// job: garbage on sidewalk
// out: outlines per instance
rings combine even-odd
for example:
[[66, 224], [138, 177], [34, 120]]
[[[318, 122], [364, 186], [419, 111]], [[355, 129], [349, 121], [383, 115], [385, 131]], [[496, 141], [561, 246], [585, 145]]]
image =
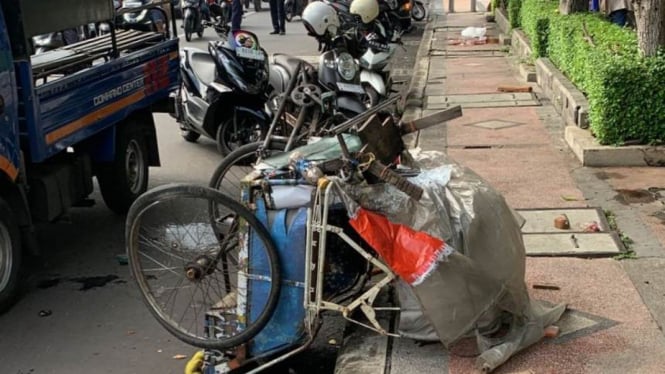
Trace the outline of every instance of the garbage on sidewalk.
[[[424, 189], [423, 197], [417, 202], [388, 184], [360, 185], [340, 184], [340, 190], [348, 210], [352, 216], [351, 223], [401, 278], [396, 288], [403, 311], [400, 321], [400, 334], [405, 337], [426, 341], [439, 340], [447, 347], [464, 337], [475, 336], [480, 353], [477, 362], [478, 368], [486, 372], [494, 370], [519, 351], [535, 343], [545, 336], [547, 327], [558, 321], [565, 310], [564, 303], [551, 307], [529, 298], [525, 281], [525, 252], [520, 230], [523, 220], [508, 206], [503, 197], [474, 172], [451, 161], [443, 153], [423, 153], [417, 156], [422, 172], [409, 180]], [[501, 337], [493, 339], [492, 334], [502, 327], [509, 331]]]
[[487, 30], [485, 27], [468, 27], [463, 29], [460, 35], [460, 38], [448, 39], [448, 45], [462, 45], [466, 46], [488, 44], [498, 44], [499, 42], [498, 38], [490, 38], [486, 36]]

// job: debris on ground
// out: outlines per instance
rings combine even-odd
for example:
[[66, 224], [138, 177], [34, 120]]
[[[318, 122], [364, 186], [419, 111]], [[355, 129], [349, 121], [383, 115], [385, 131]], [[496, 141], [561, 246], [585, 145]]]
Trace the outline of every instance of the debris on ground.
[[560, 287], [556, 285], [547, 283], [534, 283], [532, 287], [533, 289], [552, 290], [560, 290]]
[[546, 327], [544, 331], [544, 336], [547, 338], [554, 338], [558, 336], [560, 331], [560, 329], [559, 327], [554, 325], [549, 325], [551, 326]]
[[338, 344], [337, 340], [333, 338], [332, 340], [331, 338], [328, 342], [329, 345], [336, 345]]
[[41, 317], [47, 317], [53, 314], [51, 310], [40, 310], [38, 314], [40, 318]]
[[173, 359], [180, 360], [186, 359], [189, 356], [181, 354], [177, 354], [173, 356]]
[[565, 230], [571, 229], [570, 228], [570, 222], [568, 218], [565, 214], [555, 217], [554, 222], [554, 227], [558, 229]]
[[528, 93], [533, 91], [533, 88], [530, 86], [498, 86], [497, 89], [499, 92], [516, 93]]
[[128, 265], [128, 256], [125, 254], [119, 254], [115, 256], [115, 257], [119, 265]]
[[602, 231], [598, 222], [594, 221], [592, 222], [586, 223], [581, 225], [581, 228], [583, 232], [588, 233], [598, 232]]

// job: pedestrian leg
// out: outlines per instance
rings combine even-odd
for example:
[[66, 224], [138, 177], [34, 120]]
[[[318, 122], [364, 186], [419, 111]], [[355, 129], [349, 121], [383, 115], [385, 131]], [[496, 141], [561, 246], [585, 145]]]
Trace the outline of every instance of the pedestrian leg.
[[285, 0], [276, 0], [277, 4], [279, 27], [280, 34], [283, 35], [285, 34], [285, 24], [286, 20], [285, 5]]
[[271, 17], [273, 27], [273, 31], [269, 33], [273, 35], [278, 33], [280, 32], [278, 8], [278, 2], [281, 0], [269, 0], [269, 2]]

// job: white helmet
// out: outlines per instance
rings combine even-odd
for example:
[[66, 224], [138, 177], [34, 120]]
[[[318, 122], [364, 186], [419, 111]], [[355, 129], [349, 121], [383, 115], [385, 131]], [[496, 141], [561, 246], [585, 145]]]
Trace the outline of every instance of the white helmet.
[[379, 13], [379, 5], [377, 0], [352, 0], [349, 10], [351, 14], [360, 16], [363, 23], [367, 24], [373, 21], [378, 17]]
[[339, 19], [336, 12], [333, 7], [320, 1], [315, 1], [307, 5], [302, 14], [302, 20], [309, 33], [314, 36], [324, 36], [328, 32], [332, 36], [336, 35], [340, 25]]

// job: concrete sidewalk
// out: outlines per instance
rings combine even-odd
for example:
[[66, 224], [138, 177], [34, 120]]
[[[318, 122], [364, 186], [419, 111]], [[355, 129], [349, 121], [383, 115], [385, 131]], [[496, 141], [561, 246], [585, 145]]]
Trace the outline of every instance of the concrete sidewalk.
[[[512, 358], [495, 373], [648, 373], [665, 373], [665, 340], [661, 328], [665, 323], [665, 209], [665, 197], [658, 192], [665, 190], [665, 168], [582, 168], [565, 143], [563, 136], [565, 123], [535, 85], [532, 93], [499, 93], [498, 86], [526, 86], [513, 64], [505, 46], [494, 44], [477, 45], [459, 44], [460, 31], [467, 26], [487, 27], [490, 38], [498, 36], [494, 24], [486, 23], [483, 13], [444, 13], [440, 4], [433, 4], [433, 17], [424, 35], [416, 65], [414, 88], [423, 90], [423, 107], [415, 112], [422, 116], [458, 103], [463, 106], [464, 116], [441, 126], [425, 130], [420, 134], [417, 146], [423, 149], [446, 152], [457, 161], [471, 168], [502, 192], [511, 206], [520, 209], [537, 209], [597, 207], [610, 212], [637, 258], [620, 261], [611, 258], [531, 257], [527, 259], [527, 284], [534, 299], [568, 303], [570, 309], [560, 322], [561, 332], [557, 338], [545, 340]], [[364, 359], [366, 366], [348, 358], [355, 353], [343, 348], [338, 359], [337, 373], [473, 373], [475, 358], [473, 344], [462, 342], [448, 351], [438, 344], [422, 346], [404, 339], [377, 338], [370, 332], [355, 330], [346, 339], [379, 357]], [[535, 283], [557, 285], [557, 290], [533, 289]]]

